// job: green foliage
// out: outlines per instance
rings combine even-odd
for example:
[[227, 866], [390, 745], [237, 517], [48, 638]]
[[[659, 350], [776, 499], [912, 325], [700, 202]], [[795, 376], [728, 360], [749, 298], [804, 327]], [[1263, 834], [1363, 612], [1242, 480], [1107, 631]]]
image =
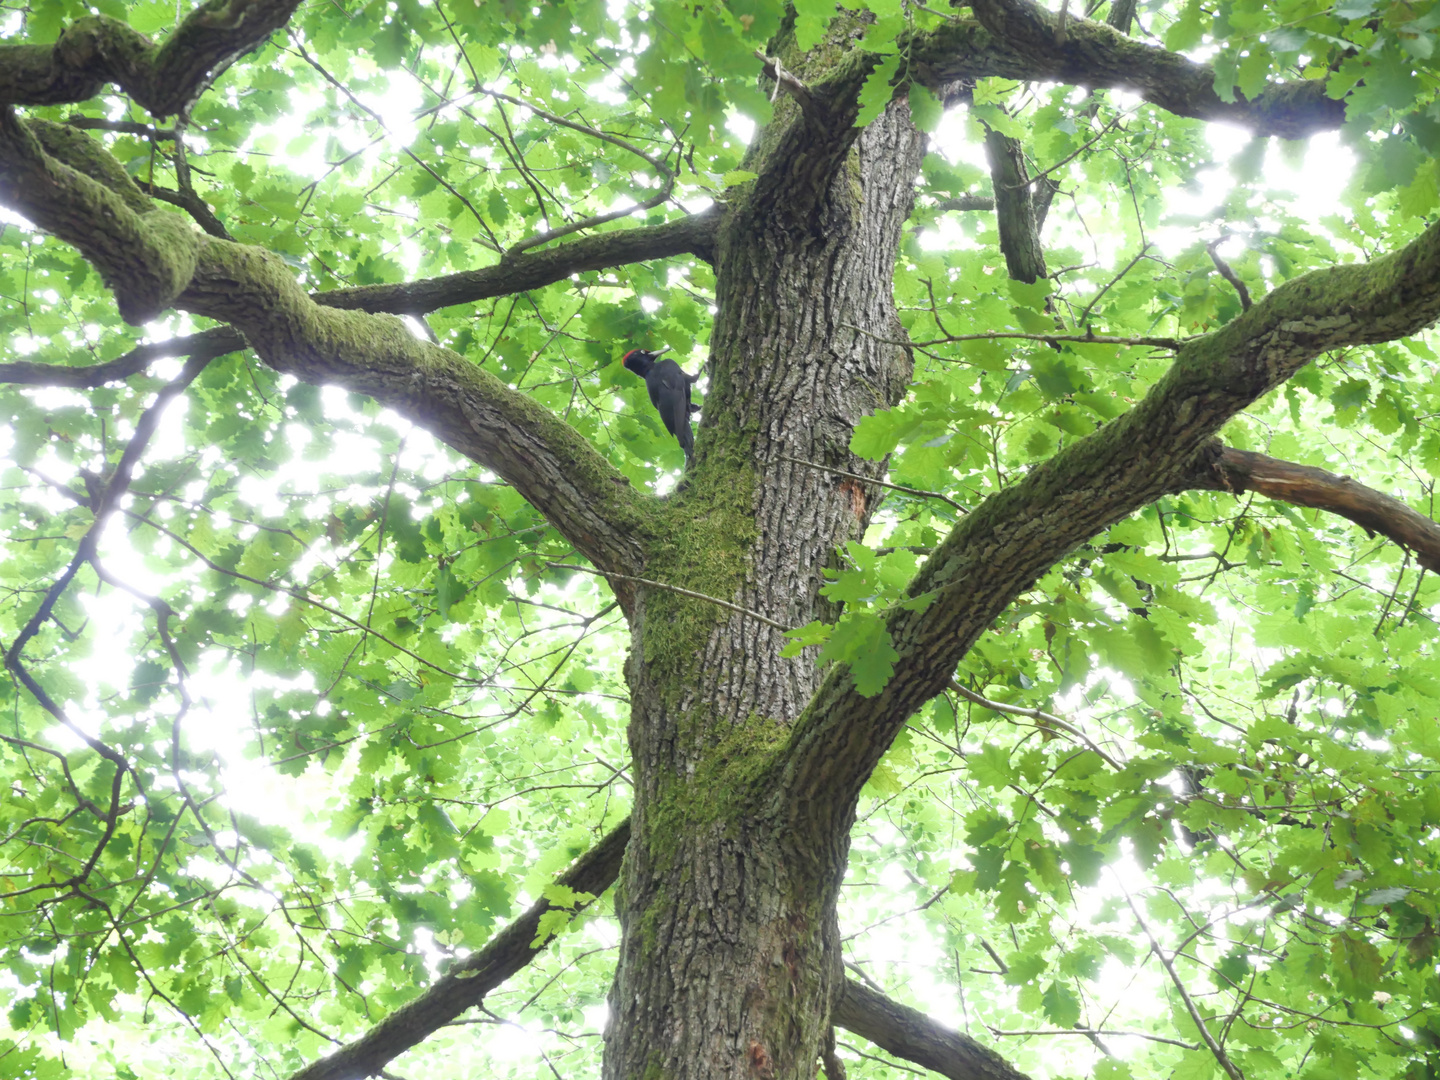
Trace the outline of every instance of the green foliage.
[[[538, 928], [547, 952], [486, 1003], [524, 1039], [455, 1028], [418, 1050], [413, 1075], [542, 1075], [537, 1046], [568, 1075], [592, 1075], [616, 932], [604, 902], [578, 915], [551, 878], [630, 809], [623, 660], [631, 641], [606, 590], [549, 565], [574, 559], [568, 544], [510, 488], [365, 399], [293, 382], [242, 352], [213, 362], [167, 412], [124, 501], [99, 532], [98, 565], [82, 565], [22, 654], [25, 668], [72, 721], [63, 727], [16, 678], [0, 683], [0, 1073], [19, 1077], [285, 1074], [368, 1028], [541, 895], [560, 905]], [[916, 714], [865, 788], [841, 910], [847, 960], [971, 1033], [1105, 1027], [1165, 1039], [1042, 1036], [998, 1042], [1022, 1068], [1111, 1079], [1219, 1075], [1184, 1002], [1186, 995], [1247, 1077], [1433, 1076], [1440, 1037], [1440, 817], [1436, 579], [1395, 546], [1335, 517], [1250, 495], [1197, 492], [1163, 497], [1045, 572], [971, 652], [953, 678], [1006, 713], [948, 692]], [[1309, 270], [1400, 246], [1437, 212], [1437, 3], [1178, 1], [1140, 5], [1147, 34], [1216, 56], [1216, 91], [1227, 100], [1303, 74], [1345, 99], [1354, 175], [1333, 208], [1299, 206], [1278, 171], [1324, 159], [1257, 139], [1220, 161], [1205, 127], [1118, 95], [986, 79], [971, 108], [944, 115], [930, 90], [903, 85], [917, 123], [934, 132], [894, 287], [917, 367], [904, 401], [861, 422], [850, 445], [895, 483], [865, 541], [845, 547], [822, 589], [839, 616], [792, 632], [792, 651], [845, 667], [862, 695], [883, 690], [897, 655], [883, 622], [924, 560], [963, 514], [1144, 397], [1170, 362], [1153, 346], [1043, 341], [1044, 333], [1179, 337], [1224, 326], [1242, 307], [1206, 251], [1211, 240], [1255, 296]], [[779, 3], [347, 3], [304, 6], [286, 31], [227, 71], [191, 113], [186, 153], [197, 191], [234, 238], [277, 252], [311, 290], [423, 279], [492, 265], [523, 239], [655, 194], [666, 177], [636, 153], [482, 92], [493, 89], [633, 144], [664, 163], [688, 205], [749, 180], [740, 131], [771, 116], [757, 57], [788, 15]], [[693, 371], [707, 348], [714, 280], [703, 261], [682, 259], [599, 272], [426, 318], [436, 338], [564, 418], [639, 489], [669, 490], [683, 459], [618, 357], [623, 345], [670, 345]], [[0, 642], [13, 644], [96, 524], [85, 504], [179, 363], [165, 361], [94, 391], [9, 387], [0, 403], [4, 447]], [[1227, 443], [1356, 477], [1432, 515], [1440, 461], [1440, 389], [1432, 336], [1323, 357], [1228, 428]], [[7, 219], [0, 227], [0, 336], [7, 359], [71, 368], [116, 359], [141, 340], [204, 329], [183, 316], [127, 328], [101, 278], [72, 250]], [[1022, 140], [1033, 166], [1062, 182], [1044, 233], [1053, 281], [1023, 287], [1007, 279], [992, 215], [953, 211], [953, 199], [989, 193], [976, 121]], [[733, 593], [750, 492], [734, 486], [692, 494], [705, 519], [675, 522], [666, 578], [715, 596]], [[878, 0], [862, 5], [872, 62], [857, 123], [874, 119], [912, 68], [904, 33], [948, 23], [951, 14]], [[656, 658], [682, 666], [717, 612], [692, 600], [657, 600]], [[127, 133], [96, 133], [136, 180], [178, 186], [172, 143]], [[45, 0], [7, 16], [29, 42], [49, 42], [88, 6]], [[174, 6], [106, 0], [95, 8], [163, 38]], [[151, 120], [109, 94], [34, 116]], [[794, 4], [796, 47], [821, 44], [835, 4]], [[97, 735], [131, 764], [121, 776], [83, 735]], [[886, 1075], [873, 1060], [847, 1056], [856, 1080]], [[665, 204], [601, 231], [673, 217]], [[1209, 204], [1176, 199], [1219, 177]], [[775, 747], [767, 728], [746, 765]]]

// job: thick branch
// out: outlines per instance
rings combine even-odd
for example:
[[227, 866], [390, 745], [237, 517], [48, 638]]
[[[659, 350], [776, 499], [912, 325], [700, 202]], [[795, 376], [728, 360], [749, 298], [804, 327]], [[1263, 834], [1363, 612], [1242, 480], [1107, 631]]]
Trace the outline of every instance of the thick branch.
[[233, 325], [268, 365], [307, 381], [335, 383], [370, 396], [414, 419], [461, 453], [495, 470], [603, 571], [637, 571], [646, 500], [572, 428], [548, 410], [448, 349], [417, 339], [398, 318], [321, 306], [305, 294], [281, 259], [266, 250], [207, 237], [177, 215], [163, 210], [140, 211], [150, 203], [128, 177], [112, 175], [114, 162], [97, 144], [72, 145], [87, 136], [61, 125], [33, 122], [45, 133], [65, 132], [60, 146], [71, 165], [50, 155], [31, 131], [7, 109], [0, 111], [0, 199], [81, 251], [115, 290], [123, 314], [134, 322], [142, 313], [171, 306]]
[[894, 1055], [954, 1080], [1028, 1080], [1027, 1076], [1016, 1069], [997, 1053], [963, 1034], [945, 1027], [919, 1011], [893, 1001], [878, 992], [852, 980], [847, 980], [833, 1016], [834, 1022]]
[[1057, 42], [1057, 17], [1030, 0], [978, 0], [970, 5], [982, 25], [957, 21], [917, 37], [910, 53], [912, 64], [937, 84], [993, 76], [1030, 81], [1052, 81], [1088, 87], [1127, 88], [1173, 114], [1209, 120], [1222, 120], [1250, 127], [1258, 134], [1298, 138], [1322, 130], [1338, 129], [1344, 119], [1344, 103], [1327, 97], [1323, 81], [1307, 80], [1271, 85], [1251, 100], [1236, 92], [1234, 102], [1224, 102], [1215, 92], [1213, 66], [1194, 63], [1181, 55], [1130, 39], [1111, 26], [1070, 15], [1063, 42]]
[[[1061, 557], [1098, 531], [1182, 485], [1196, 457], [1226, 421], [1325, 351], [1403, 337], [1423, 328], [1440, 316], [1440, 225], [1435, 225], [1402, 250], [1365, 265], [1334, 266], [1285, 283], [1217, 333], [1184, 342], [1174, 365], [1135, 408], [1031, 471], [1020, 483], [987, 499], [958, 525], [926, 563], [907, 592], [930, 603], [918, 611], [895, 608], [886, 622], [898, 658], [892, 680], [873, 698], [860, 697], [845, 666], [832, 670], [794, 729], [790, 749], [773, 786], [797, 820], [833, 836], [847, 827], [858, 790], [907, 718], [946, 686], [959, 660], [999, 614]], [[834, 812], [829, 821], [812, 821], [821, 804]]]
[[[709, 260], [721, 213], [719, 206], [677, 221], [601, 234], [574, 241], [541, 253], [522, 255], [495, 266], [408, 283], [367, 286], [309, 294], [318, 305], [378, 313], [421, 315], [446, 307], [537, 289], [579, 273], [687, 253]], [[139, 346], [118, 360], [88, 368], [63, 368], [37, 363], [0, 364], [0, 382], [73, 387], [93, 386], [130, 377], [158, 357], [190, 355], [198, 349], [218, 349], [212, 357], [246, 347], [237, 330], [218, 328], [190, 337]], [[174, 194], [146, 187], [145, 192], [167, 199]]]
[[1219, 447], [1216, 452], [1197, 455], [1190, 470], [1180, 477], [1175, 491], [1198, 488], [1240, 494], [1249, 490], [1278, 501], [1334, 513], [1351, 521], [1373, 534], [1382, 534], [1413, 553], [1420, 566], [1440, 573], [1440, 525], [1397, 499], [1362, 484], [1349, 477], [1229, 447]]
[[159, 185], [141, 182], [138, 186], [148, 195], [153, 198], [185, 210], [205, 232], [220, 239], [233, 240], [225, 226], [204, 201], [192, 191], [176, 190], [167, 189]]
[[708, 262], [713, 260], [713, 245], [722, 210], [717, 206], [673, 222], [607, 232], [573, 241], [542, 252], [527, 252], [488, 267], [405, 284], [363, 286], [314, 294], [314, 300], [329, 307], [399, 314], [420, 315], [446, 307], [540, 288], [579, 273], [690, 253]]
[[298, 0], [208, 0], [191, 12], [160, 46], [122, 22], [104, 15], [81, 18], [70, 25], [53, 45], [0, 45], [0, 104], [48, 105], [83, 101], [95, 96], [106, 83], [114, 83], [157, 117], [183, 112], [237, 57], [259, 46], [273, 31], [286, 23], [298, 5]]
[[[1342, 125], [1345, 105], [1326, 96], [1324, 83], [1314, 79], [1272, 85], [1251, 100], [1237, 93], [1234, 102], [1225, 102], [1214, 92], [1215, 69], [1171, 52], [1133, 40], [1110, 25], [1070, 16], [1061, 35], [1055, 16], [1030, 0], [986, 0], [971, 5], [980, 22], [959, 19], [902, 41], [907, 75], [895, 77], [895, 94], [904, 94], [912, 77], [946, 100], [953, 98], [956, 87], [989, 76], [1134, 90], [1151, 102], [1177, 115], [1242, 124], [1261, 134], [1295, 138]], [[880, 58], [850, 47], [853, 27], [842, 17], [831, 24], [828, 41], [804, 56], [782, 48], [784, 66], [766, 56], [767, 71], [792, 91], [779, 101], [765, 138], [754, 145], [744, 166], [760, 176], [747, 199], [748, 210], [786, 209], [800, 219], [813, 209], [854, 141], [859, 92]], [[803, 103], [791, 100], [797, 85], [804, 88]], [[1045, 208], [1054, 191], [1047, 186]]]
[[[294, 1074], [290, 1080], [357, 1080], [374, 1075], [391, 1060], [483, 1000], [487, 994], [523, 968], [545, 947], [534, 943], [542, 916], [558, 908], [541, 898], [478, 951], [453, 965], [436, 983], [413, 1000], [396, 1010], [358, 1039]], [[557, 886], [598, 897], [616, 880], [630, 835], [628, 818], [556, 880]], [[577, 913], [590, 905], [589, 900], [574, 905]]]
[[247, 347], [244, 338], [231, 327], [218, 327], [193, 335], [139, 345], [117, 359], [88, 367], [71, 367], [32, 362], [19, 362], [0, 364], [0, 383], [77, 388], [90, 388], [126, 379], [143, 370], [156, 359], [182, 356], [210, 359]]
[[23, 125], [8, 106], [0, 106], [0, 199], [40, 227], [73, 244], [99, 272], [114, 293], [122, 317], [134, 326], [146, 322], [170, 307], [193, 274], [202, 238], [187, 221], [170, 212], [156, 211], [109, 153], [83, 133], [66, 125], [36, 119]]
[[1023, 149], [1017, 140], [987, 127], [985, 137], [985, 146], [992, 179], [1000, 247], [1005, 257], [1009, 277], [1030, 284], [1048, 276]]
[[[295, 1073], [289, 1080], [355, 1080], [375, 1074], [398, 1055], [415, 1046], [468, 1009], [481, 1003], [486, 995], [531, 962], [546, 945], [532, 945], [541, 917], [555, 907], [541, 899], [476, 953], [454, 965], [436, 984], [377, 1024], [373, 1029], [329, 1056]], [[846, 981], [844, 993], [834, 1010], [834, 1022], [901, 1058], [956, 1080], [1028, 1080], [1027, 1076], [1010, 1066], [1000, 1055], [972, 1039], [853, 981]], [[628, 818], [556, 881], [558, 885], [594, 896], [604, 893], [618, 878], [630, 832]]]

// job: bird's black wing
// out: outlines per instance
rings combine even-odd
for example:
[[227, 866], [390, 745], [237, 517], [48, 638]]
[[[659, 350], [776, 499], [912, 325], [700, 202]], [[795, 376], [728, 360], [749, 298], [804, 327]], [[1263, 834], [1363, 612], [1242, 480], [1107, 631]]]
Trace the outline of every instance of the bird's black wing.
[[693, 452], [693, 435], [690, 422], [690, 379], [679, 365], [669, 359], [656, 364], [646, 382], [650, 395], [668, 431], [676, 437], [689, 460]]

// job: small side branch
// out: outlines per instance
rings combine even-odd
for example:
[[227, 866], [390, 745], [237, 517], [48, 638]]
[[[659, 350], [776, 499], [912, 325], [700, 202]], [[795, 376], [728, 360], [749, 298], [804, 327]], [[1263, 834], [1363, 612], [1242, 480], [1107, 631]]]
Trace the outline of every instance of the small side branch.
[[[294, 1074], [289, 1080], [352, 1080], [376, 1074], [390, 1061], [482, 1001], [486, 995], [524, 967], [549, 944], [536, 941], [541, 918], [557, 906], [542, 898], [492, 938], [484, 947], [453, 965], [433, 986], [386, 1017], [358, 1039]], [[630, 821], [626, 819], [555, 881], [558, 885], [593, 897], [574, 906], [575, 914], [585, 909], [617, 879], [630, 834]]]
[[0, 364], [0, 383], [84, 389], [124, 380], [142, 371], [156, 359], [183, 356], [206, 360], [246, 348], [247, 344], [243, 336], [231, 327], [222, 326], [184, 337], [178, 337], [159, 342], [141, 344], [115, 360], [86, 367], [64, 367], [34, 362], [19, 362]]
[[876, 990], [848, 979], [832, 1017], [836, 1024], [868, 1040], [893, 1055], [933, 1071], [952, 1080], [1028, 1080], [1027, 1075], [1016, 1069], [994, 1051], [964, 1034], [948, 1028], [915, 1009], [899, 1004]]
[[1184, 339], [1154, 336], [1123, 337], [1090, 333], [1078, 335], [1072, 334], [1043, 334], [997, 331], [946, 336], [919, 342], [901, 341], [883, 338], [850, 323], [841, 325], [890, 344], [903, 345], [916, 348], [930, 348], [949, 343], [980, 340], [1016, 339], [1042, 341], [1047, 343], [1055, 341], [1094, 344], [1111, 344], [1123, 346], [1146, 346], [1176, 351], [1184, 344]]
[[1348, 519], [1373, 534], [1383, 535], [1414, 554], [1421, 567], [1440, 573], [1440, 525], [1401, 501], [1345, 476], [1251, 452], [1216, 445], [1202, 453], [1174, 490], [1198, 489], [1225, 491], [1238, 495], [1249, 490], [1277, 501], [1323, 510]]
[[571, 564], [548, 562], [550, 568], [580, 572], [658, 589], [710, 604], [759, 621], [783, 632], [789, 632], [792, 628], [769, 618], [757, 612], [715, 597], [673, 585], [649, 579], [613, 572], [603, 572], [592, 568]]
[[1175, 968], [1172, 959], [1166, 955], [1128, 892], [1116, 875], [1116, 880], [1124, 893], [1126, 901], [1151, 946], [1151, 950], [1165, 969], [1182, 1000], [1203, 1041], [1230, 1080], [1245, 1080], [1244, 1075], [1229, 1057], [1225, 1050], [1210, 1033], [1198, 1009]]
[[821, 117], [812, 91], [794, 74], [785, 70], [779, 58], [767, 56], [762, 50], [756, 49], [753, 55], [764, 64], [763, 71], [775, 81], [775, 87], [771, 97], [772, 103], [782, 90], [795, 100], [808, 120], [818, 121]]
[[1248, 288], [1226, 261], [1219, 255], [1217, 249], [1219, 245], [1229, 238], [1228, 234], [1213, 241], [1207, 245], [1206, 250], [1218, 271], [1234, 288], [1238, 294], [1243, 310], [1247, 311], [1251, 308], [1252, 303]]
[[780, 460], [809, 467], [821, 471], [830, 473], [860, 482], [874, 485], [914, 496], [939, 499], [949, 504], [962, 515], [968, 512], [968, 508], [960, 504], [942, 493], [938, 492], [898, 485], [845, 470], [779, 454]]
[[989, 699], [965, 687], [957, 682], [952, 681], [949, 688], [962, 698], [997, 713], [1034, 719], [1043, 725], [1066, 732], [1104, 760], [1113, 770], [1122, 771], [1123, 767], [1118, 761], [1102, 749], [1080, 729], [1057, 716], [1035, 709], [1011, 705]]

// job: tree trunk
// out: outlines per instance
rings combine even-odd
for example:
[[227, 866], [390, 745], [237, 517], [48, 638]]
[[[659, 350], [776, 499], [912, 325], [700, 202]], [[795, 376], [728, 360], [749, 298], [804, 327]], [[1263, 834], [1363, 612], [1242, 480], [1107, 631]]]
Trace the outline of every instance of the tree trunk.
[[[812, 1078], [842, 978], [835, 905], [846, 862], [851, 806], [841, 815], [847, 827], [814, 837], [771, 801], [765, 774], [822, 675], [812, 656], [780, 657], [786, 639], [776, 625], [653, 589], [635, 599], [634, 645], [627, 671], [632, 703], [630, 734], [636, 785], [634, 824], [618, 905], [624, 936], [611, 996], [605, 1072], [607, 1078]], [[890, 281], [924, 144], [902, 99], [866, 130], [813, 206], [778, 199], [733, 219], [721, 233], [716, 268], [719, 305], [696, 469], [670, 507], [661, 539], [651, 547], [645, 575], [724, 599], [790, 628], [830, 613], [819, 572], [846, 541], [862, 536], [880, 490], [799, 461], [875, 476], [879, 468], [850, 454], [849, 439], [860, 418], [899, 400], [912, 368], [894, 308]]]

